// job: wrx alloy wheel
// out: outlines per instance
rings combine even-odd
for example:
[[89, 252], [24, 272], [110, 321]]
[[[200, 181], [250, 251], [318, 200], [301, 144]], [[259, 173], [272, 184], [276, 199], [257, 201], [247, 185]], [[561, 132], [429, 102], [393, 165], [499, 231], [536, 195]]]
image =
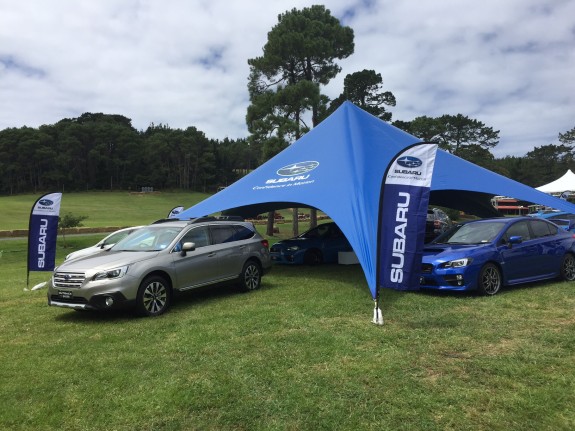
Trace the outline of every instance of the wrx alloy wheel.
[[561, 266], [561, 270], [560, 274], [562, 279], [568, 281], [575, 281], [575, 257], [572, 253], [567, 253], [563, 258]]
[[482, 293], [486, 295], [494, 295], [499, 292], [502, 284], [502, 280], [501, 273], [498, 267], [491, 263], [486, 263], [482, 268], [479, 274], [478, 285], [478, 290]]

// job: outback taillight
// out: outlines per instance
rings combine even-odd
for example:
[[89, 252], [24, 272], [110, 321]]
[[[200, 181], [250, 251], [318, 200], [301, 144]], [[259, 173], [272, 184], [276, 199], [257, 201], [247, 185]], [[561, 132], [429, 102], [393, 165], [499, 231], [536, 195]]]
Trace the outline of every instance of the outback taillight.
[[265, 239], [261, 241], [261, 243], [265, 248], [269, 248], [269, 244], [268, 240]]

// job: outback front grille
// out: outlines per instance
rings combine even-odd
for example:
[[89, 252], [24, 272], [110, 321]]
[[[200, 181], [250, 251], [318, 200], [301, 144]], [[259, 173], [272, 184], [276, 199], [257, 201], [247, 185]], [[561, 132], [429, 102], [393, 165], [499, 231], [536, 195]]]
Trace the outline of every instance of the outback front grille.
[[85, 274], [83, 273], [60, 272], [56, 272], [53, 277], [54, 286], [58, 288], [80, 288], [85, 278]]

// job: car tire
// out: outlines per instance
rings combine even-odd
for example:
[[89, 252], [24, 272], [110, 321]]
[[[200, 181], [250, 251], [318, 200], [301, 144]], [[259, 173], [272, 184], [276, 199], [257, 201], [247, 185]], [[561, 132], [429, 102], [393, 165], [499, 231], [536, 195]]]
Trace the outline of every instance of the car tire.
[[501, 273], [499, 269], [495, 264], [491, 263], [487, 263], [481, 268], [478, 279], [478, 289], [480, 293], [491, 296], [497, 294], [501, 288], [502, 284], [502, 278]]
[[171, 287], [164, 277], [154, 275], [146, 278], [142, 281], [138, 290], [136, 304], [136, 309], [139, 315], [147, 317], [152, 317], [161, 315], [169, 308], [172, 296]]
[[245, 263], [240, 276], [240, 286], [242, 290], [247, 292], [259, 289], [261, 285], [262, 269], [258, 262], [250, 260]]
[[318, 250], [314, 249], [310, 249], [305, 252], [303, 259], [304, 264], [313, 266], [321, 264], [323, 262], [323, 258], [321, 252]]
[[566, 253], [562, 260], [560, 274], [561, 279], [568, 281], [575, 281], [575, 256], [570, 253]]

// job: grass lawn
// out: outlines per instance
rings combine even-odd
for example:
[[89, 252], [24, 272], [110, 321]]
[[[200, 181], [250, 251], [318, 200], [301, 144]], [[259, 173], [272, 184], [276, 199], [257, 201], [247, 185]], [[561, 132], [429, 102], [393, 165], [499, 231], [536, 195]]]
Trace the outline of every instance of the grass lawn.
[[[69, 212], [76, 216], [88, 216], [82, 223], [85, 227], [133, 226], [149, 224], [156, 220], [167, 217], [170, 210], [181, 205], [187, 208], [210, 196], [202, 193], [180, 192], [136, 193], [122, 192], [88, 192], [86, 193], [64, 193], [61, 201], [60, 217]], [[30, 212], [34, 203], [43, 193], [36, 195], [0, 196], [0, 231], [7, 230], [28, 229]], [[284, 223], [277, 225], [283, 230], [291, 229], [291, 219]], [[306, 222], [300, 222], [300, 230], [308, 227]], [[288, 210], [282, 210], [282, 214], [287, 217], [292, 213]]]
[[[575, 291], [573, 283], [542, 283], [522, 288], [505, 289], [495, 297], [383, 291], [384, 327], [371, 324], [372, 300], [360, 266], [326, 265], [318, 268], [277, 266], [264, 278], [261, 290], [245, 294], [227, 286], [184, 294], [168, 313], [157, 318], [137, 318], [128, 313], [82, 313], [46, 306], [46, 290], [26, 291], [26, 240], [0, 240], [0, 383], [0, 429], [13, 430], [522, 430], [575, 430]], [[66, 250], [59, 243], [58, 262], [70, 251], [96, 243], [94, 236], [70, 236]], [[50, 273], [31, 273], [30, 286], [47, 279]]]
[[[89, 216], [82, 224], [88, 227], [129, 226], [148, 224], [159, 219], [167, 217], [170, 210], [175, 207], [181, 205], [188, 208], [199, 201], [205, 199], [208, 195], [199, 193], [181, 192], [141, 193], [117, 192], [91, 192], [87, 193], [64, 193], [61, 201], [60, 215], [71, 213], [76, 216]], [[0, 196], [0, 230], [28, 229], [29, 215], [34, 203], [43, 193], [36, 195]]]

